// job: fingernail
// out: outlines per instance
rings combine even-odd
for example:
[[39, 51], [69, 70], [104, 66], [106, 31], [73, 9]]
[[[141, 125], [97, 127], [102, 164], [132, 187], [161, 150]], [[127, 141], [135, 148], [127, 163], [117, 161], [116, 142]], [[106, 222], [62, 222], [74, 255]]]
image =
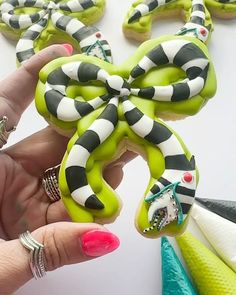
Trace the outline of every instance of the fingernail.
[[113, 251], [119, 247], [120, 243], [120, 242], [117, 236], [110, 232], [103, 231], [99, 231], [95, 230], [97, 231], [90, 231], [84, 234], [81, 238], [81, 242], [82, 248], [84, 252], [87, 256], [96, 257], [102, 256], [107, 254]]
[[71, 54], [72, 56], [73, 50], [73, 48], [71, 44], [67, 43], [61, 45], [66, 49], [70, 56]]

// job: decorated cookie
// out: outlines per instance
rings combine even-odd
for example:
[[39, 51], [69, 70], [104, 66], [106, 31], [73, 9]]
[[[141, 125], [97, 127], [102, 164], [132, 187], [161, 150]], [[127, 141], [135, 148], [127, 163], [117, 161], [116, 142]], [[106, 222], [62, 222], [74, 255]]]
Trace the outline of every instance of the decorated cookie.
[[158, 118], [162, 113], [164, 117], [190, 115], [197, 112], [215, 92], [215, 75], [205, 45], [196, 38], [188, 36], [176, 36], [174, 37], [164, 37], [146, 42], [141, 46], [130, 60], [119, 66], [110, 64], [96, 58], [82, 55], [58, 59], [50, 63], [41, 70], [40, 77], [36, 93], [36, 104], [39, 112], [53, 126], [61, 133], [70, 135], [75, 133], [70, 141], [60, 169], [59, 184], [64, 203], [74, 221], [85, 222], [95, 221], [102, 223], [112, 221], [119, 213], [121, 202], [115, 193], [103, 179], [102, 172], [105, 166], [116, 159], [127, 150], [134, 150], [145, 157], [149, 165], [151, 177], [146, 193], [137, 211], [136, 224], [139, 232], [148, 237], [157, 237], [161, 235], [175, 235], [183, 232], [186, 226], [190, 210], [193, 203], [198, 179], [194, 158], [185, 147], [180, 137]]
[[236, 252], [236, 224], [223, 218], [218, 215], [207, 210], [195, 204], [191, 213], [191, 215], [205, 236], [219, 255], [225, 262], [228, 265], [236, 272], [236, 258], [235, 260]]
[[231, 269], [221, 260], [207, 248], [189, 232], [187, 232], [181, 236], [177, 238], [177, 242], [181, 250], [183, 257], [184, 258], [197, 289], [199, 295], [232, 295], [236, 294], [236, 273]]
[[187, 149], [178, 135], [159, 119], [161, 117], [174, 119], [189, 115], [195, 114], [216, 91], [215, 74], [205, 44], [209, 32], [204, 25], [205, 20], [203, 12], [200, 26], [199, 20], [185, 25], [176, 36], [168, 36], [146, 42], [137, 51], [132, 58], [119, 67], [95, 58], [81, 55], [55, 60], [42, 69], [36, 93], [36, 103], [39, 113], [60, 132], [69, 135], [74, 134], [70, 141], [60, 169], [59, 186], [64, 203], [74, 221], [85, 222], [95, 221], [102, 223], [112, 221], [119, 213], [121, 203], [114, 191], [103, 181], [102, 172], [105, 166], [116, 159], [127, 150], [134, 150], [145, 157], [149, 165], [151, 177], [149, 185], [137, 211], [136, 223], [138, 231], [148, 237], [157, 237], [161, 235], [174, 235], [182, 233], [186, 226], [190, 210], [194, 200], [198, 177], [194, 158]]
[[161, 245], [162, 267], [162, 295], [169, 295], [173, 294], [178, 295], [196, 295], [198, 294], [193, 285], [182, 265], [175, 252], [173, 248], [166, 237], [163, 237], [161, 241]]
[[236, 223], [236, 201], [223, 200], [200, 198], [195, 199], [201, 204], [203, 205], [209, 210], [231, 221], [235, 223]]
[[12, 38], [19, 39], [16, 48], [17, 61], [22, 64], [38, 51], [47, 46], [54, 43], [71, 43], [75, 49], [77, 51], [100, 58], [108, 62], [112, 61], [110, 46], [102, 34], [97, 28], [87, 25], [95, 22], [103, 15], [105, 0], [80, 0], [58, 1], [36, 0], [9, 0], [0, 2], [0, 31], [8, 37]]
[[123, 26], [123, 30], [126, 37], [139, 41], [143, 41], [149, 39], [151, 35], [151, 28], [153, 20], [165, 17], [175, 16], [182, 16], [184, 21], [188, 21], [184, 28], [187, 29], [187, 34], [197, 38], [205, 42], [207, 41], [211, 32], [212, 26], [212, 22], [209, 13], [206, 9], [204, 4], [204, 0], [163, 0], [159, 1], [153, 0], [139, 0], [134, 3], [128, 13], [125, 19]]

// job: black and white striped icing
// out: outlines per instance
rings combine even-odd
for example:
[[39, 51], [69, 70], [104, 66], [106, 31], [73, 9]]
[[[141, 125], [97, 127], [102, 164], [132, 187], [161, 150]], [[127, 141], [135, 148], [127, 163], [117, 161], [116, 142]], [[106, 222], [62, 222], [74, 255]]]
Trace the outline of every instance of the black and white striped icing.
[[149, 14], [154, 10], [159, 7], [163, 6], [170, 2], [174, 2], [176, 0], [146, 0], [142, 3], [136, 6], [134, 11], [130, 17], [128, 21], [128, 23], [132, 23], [137, 21], [142, 17]]
[[[78, 42], [82, 53], [95, 56], [109, 62], [112, 62], [111, 50], [107, 41], [99, 30], [92, 26], [85, 26], [84, 24], [74, 17], [65, 14], [79, 12], [94, 6], [96, 5], [96, 0], [71, 0], [65, 3], [59, 3], [52, 1], [48, 2], [43, 0], [10, 0], [2, 3], [0, 6], [0, 17], [4, 23], [5, 23], [14, 30], [26, 30], [21, 36], [16, 47], [16, 52], [17, 58], [20, 63], [23, 63], [28, 60], [31, 56], [35, 54], [34, 43], [40, 36], [43, 31], [47, 26], [50, 20], [56, 29], [63, 31], [76, 41]], [[35, 9], [36, 12], [31, 14], [16, 14], [14, 10], [19, 8], [28, 8]]]
[[[130, 84], [136, 79], [142, 75], [149, 72], [152, 68], [172, 64], [183, 69], [186, 73], [187, 78], [177, 83], [164, 86], [153, 86], [140, 89], [130, 87], [129, 94], [127, 90], [127, 95], [131, 94], [148, 99], [159, 101], [179, 101], [188, 99], [200, 93], [204, 86], [207, 78], [209, 66], [209, 61], [207, 57], [199, 47], [190, 41], [178, 38], [164, 42], [157, 46], [141, 59], [137, 66], [135, 66], [131, 72], [130, 77], [126, 83]], [[47, 82], [46, 95], [46, 100], [48, 104], [48, 109], [54, 116], [63, 121], [74, 121], [79, 119], [90, 112], [99, 107], [112, 97], [111, 93], [106, 94], [86, 102], [76, 101], [70, 98], [66, 97], [65, 91], [70, 79], [82, 82], [94, 80], [99, 80], [105, 83], [109, 76], [104, 70], [93, 70], [97, 67], [91, 64], [78, 62], [71, 64], [67, 64], [56, 70], [50, 74]], [[94, 73], [89, 80], [85, 79], [90, 73]]]
[[[194, 158], [189, 159], [176, 135], [160, 120], [154, 120], [146, 115], [130, 101], [130, 96], [134, 96], [155, 101], [175, 102], [184, 101], [201, 94], [207, 80], [210, 62], [207, 56], [197, 44], [190, 38], [185, 38], [180, 35], [195, 37], [204, 42], [209, 32], [205, 26], [205, 8], [201, 0], [193, 0], [192, 11], [189, 22], [172, 39], [162, 42], [144, 55], [137, 65], [133, 67], [127, 80], [117, 75], [111, 75], [103, 69], [88, 62], [77, 61], [65, 64], [51, 72], [48, 76], [46, 83], [44, 96], [47, 108], [51, 115], [64, 122], [71, 122], [76, 121], [104, 105], [104, 109], [100, 115], [91, 125], [75, 142], [69, 152], [64, 166], [67, 185], [73, 199], [80, 205], [90, 209], [103, 210], [104, 205], [88, 182], [86, 170], [87, 162], [94, 150], [105, 142], [108, 137], [115, 131], [119, 120], [118, 111], [118, 106], [121, 105], [124, 117], [132, 131], [142, 139], [154, 145], [162, 152], [165, 163], [165, 170], [162, 175], [151, 188], [145, 199], [149, 203], [148, 218], [150, 226], [143, 231], [146, 233], [155, 229], [160, 230], [168, 224], [176, 220], [179, 225], [183, 223], [194, 201], [196, 186], [196, 170]], [[186, 78], [181, 81], [165, 86], [155, 85], [139, 88], [133, 86], [133, 81], [137, 86], [137, 79], [155, 68], [172, 65], [185, 71]], [[94, 81], [100, 81], [106, 87], [106, 93], [90, 100], [84, 101], [73, 99], [67, 96], [66, 90], [72, 80], [84, 86]], [[202, 38], [198, 36], [202, 33]]]
[[[204, 0], [192, 0], [192, 7], [191, 16], [189, 20], [181, 30], [177, 32], [177, 35], [183, 35], [195, 37], [204, 42], [208, 41], [207, 40], [209, 35], [209, 31], [211, 30], [211, 26], [207, 27], [205, 25], [205, 9]], [[138, 21], [141, 17], [149, 14], [157, 8], [165, 5], [171, 2], [175, 2], [177, 0], [147, 0], [137, 6], [132, 14], [129, 19], [127, 23], [132, 23]], [[230, 2], [226, 0], [225, 2]]]
[[175, 39], [163, 42], [147, 54], [131, 72], [131, 75], [129, 81], [130, 82], [157, 66], [162, 66], [172, 64], [184, 70], [188, 78], [178, 83], [165, 86], [155, 86], [139, 89], [132, 89], [132, 94], [145, 98], [161, 101], [179, 101], [188, 99], [198, 94], [203, 88], [205, 84], [209, 67], [209, 61], [207, 57], [198, 46], [190, 41], [182, 39]]
[[[101, 114], [84, 133], [80, 136], [71, 149], [66, 160], [65, 171], [66, 179], [72, 198], [82, 206], [92, 209], [102, 210], [104, 205], [95, 194], [87, 180], [86, 171], [86, 165], [91, 153], [113, 133], [118, 123], [118, 104], [122, 105], [124, 115], [129, 126], [138, 136], [151, 143], [161, 150], [165, 161], [165, 171], [162, 176], [151, 189], [149, 194], [155, 194], [171, 183], [178, 183], [176, 190], [181, 207], [170, 197], [168, 197], [170, 202], [175, 208], [173, 216], [167, 218], [161, 227], [177, 219], [179, 209], [185, 217], [189, 211], [194, 199], [196, 185], [195, 162], [187, 158], [181, 144], [172, 131], [160, 121], [151, 119], [140, 110], [129, 100], [129, 96], [133, 95], [148, 99], [163, 101], [178, 101], [190, 99], [201, 92], [206, 82], [209, 65], [209, 61], [205, 54], [193, 42], [176, 37], [175, 39], [163, 42], [148, 53], [141, 60], [133, 69], [128, 80], [118, 75], [111, 75], [103, 69], [90, 63], [79, 61], [65, 64], [51, 72], [48, 76], [45, 88], [45, 101], [49, 112], [58, 119], [65, 122], [75, 121], [88, 114], [106, 103], [106, 106]], [[155, 86], [144, 88], [132, 88], [132, 82], [142, 75], [149, 72], [152, 68], [172, 64], [183, 69], [186, 73], [187, 79], [175, 84], [164, 86]], [[66, 89], [72, 79], [82, 84], [97, 80], [105, 84], [107, 93], [87, 101], [80, 101], [67, 97]], [[149, 213], [149, 223], [153, 222], [158, 212], [162, 212], [161, 202], [153, 201], [150, 206]], [[191, 182], [182, 181], [186, 172], [191, 174]], [[166, 199], [164, 192], [162, 198]], [[152, 229], [151, 226], [147, 231]]]

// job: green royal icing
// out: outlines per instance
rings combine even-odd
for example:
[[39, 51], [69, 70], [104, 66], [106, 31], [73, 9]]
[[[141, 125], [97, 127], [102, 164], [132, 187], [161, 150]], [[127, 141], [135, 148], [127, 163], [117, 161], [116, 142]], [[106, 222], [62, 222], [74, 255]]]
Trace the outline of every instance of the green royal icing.
[[[82, 55], [77, 55], [70, 57], [56, 59], [45, 66], [40, 72], [35, 99], [38, 112], [55, 127], [63, 132], [74, 134], [68, 145], [67, 150], [62, 162], [62, 169], [60, 170], [59, 183], [63, 201], [73, 221], [80, 222], [91, 222], [95, 221], [104, 223], [112, 221], [119, 214], [120, 204], [117, 198], [118, 196], [102, 178], [102, 172], [105, 166], [116, 159], [127, 149], [131, 147], [139, 153], [143, 154], [146, 159], [150, 172], [150, 180], [145, 195], [163, 173], [165, 168], [163, 155], [158, 148], [137, 136], [130, 128], [124, 117], [121, 106], [120, 105], [118, 111], [119, 117], [119, 122], [112, 135], [91, 154], [86, 167], [88, 181], [95, 193], [105, 206], [104, 210], [95, 210], [87, 209], [79, 205], [71, 198], [66, 181], [65, 174], [65, 163], [69, 152], [77, 138], [84, 133], [96, 118], [97, 118], [104, 108], [103, 106], [84, 117], [78, 121], [66, 123], [59, 120], [52, 116], [48, 111], [42, 94], [45, 90], [45, 83], [49, 74], [54, 70], [64, 64], [76, 61], [84, 61], [95, 64], [101, 68], [105, 69], [110, 75], [119, 75], [127, 79], [131, 70], [141, 59], [144, 55], [160, 43], [164, 41], [176, 39], [183, 39], [190, 40], [202, 49], [205, 54], [209, 57], [208, 51], [205, 45], [200, 41], [190, 37], [172, 36], [165, 36], [157, 39], [148, 41], [141, 45], [134, 55], [121, 65], [116, 65], [110, 64], [96, 58]], [[160, 117], [167, 114], [177, 114], [187, 116], [196, 114], [216, 92], [216, 80], [214, 68], [211, 62], [206, 83], [204, 88], [200, 94], [186, 101], [178, 102], [156, 102], [139, 98], [140, 97], [130, 96], [130, 100], [145, 114], [151, 118], [158, 120], [156, 116]], [[132, 86], [146, 87], [152, 85], [165, 85], [182, 80], [185, 76], [184, 71], [171, 65], [153, 69], [135, 81]], [[74, 81], [67, 89], [67, 95], [72, 98], [89, 100], [97, 96], [108, 92], [100, 82], [94, 82], [82, 85]], [[178, 225], [177, 222], [173, 222], [165, 227], [161, 232], [154, 231], [146, 234], [145, 236], [152, 237], [157, 237], [161, 235], [175, 235], [184, 231], [188, 221], [188, 216], [182, 225]], [[142, 197], [137, 214], [136, 227], [141, 234], [149, 225], [147, 215], [149, 206]], [[179, 140], [183, 148], [188, 159], [191, 159], [191, 154], [188, 150], [179, 136], [173, 131]]]

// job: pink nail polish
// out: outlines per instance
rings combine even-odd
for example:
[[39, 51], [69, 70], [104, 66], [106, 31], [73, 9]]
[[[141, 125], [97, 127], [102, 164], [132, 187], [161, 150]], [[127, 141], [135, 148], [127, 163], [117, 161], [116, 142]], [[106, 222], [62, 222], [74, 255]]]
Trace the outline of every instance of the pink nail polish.
[[71, 54], [72, 56], [73, 50], [73, 49], [72, 45], [68, 44], [70, 43], [66, 43], [61, 45], [66, 49], [70, 56]]
[[120, 242], [117, 236], [116, 236], [110, 232], [102, 231], [94, 230], [96, 231], [90, 231], [84, 234], [81, 238], [81, 242], [82, 248], [84, 252], [87, 256], [96, 257], [102, 256], [111, 252], [118, 248], [120, 244]]

